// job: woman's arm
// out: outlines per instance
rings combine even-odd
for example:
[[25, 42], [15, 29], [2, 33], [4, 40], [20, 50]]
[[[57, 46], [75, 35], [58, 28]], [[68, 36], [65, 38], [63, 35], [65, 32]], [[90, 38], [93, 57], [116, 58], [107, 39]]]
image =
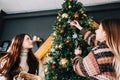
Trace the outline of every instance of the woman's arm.
[[82, 76], [93, 76], [98, 75], [102, 73], [109, 73], [110, 75], [111, 71], [113, 74], [114, 70], [114, 69], [112, 65], [114, 55], [113, 54], [109, 48], [104, 44], [106, 43], [101, 43], [101, 44], [93, 49], [92, 50], [87, 56], [83, 58], [80, 56], [76, 56], [73, 60], [73, 67], [76, 73]]
[[96, 46], [97, 42], [95, 39], [95, 34], [93, 34], [89, 31], [88, 31], [82, 27], [81, 28], [80, 24], [76, 21], [75, 20], [71, 22], [70, 25], [73, 26], [74, 26], [79, 29], [81, 34], [84, 36], [84, 40], [91, 46]]
[[79, 57], [81, 56], [76, 56], [73, 60], [73, 66], [74, 70], [78, 75], [83, 76], [91, 76], [95, 75], [100, 74], [100, 71], [99, 66], [95, 57], [94, 56], [94, 55], [91, 51], [85, 58]]

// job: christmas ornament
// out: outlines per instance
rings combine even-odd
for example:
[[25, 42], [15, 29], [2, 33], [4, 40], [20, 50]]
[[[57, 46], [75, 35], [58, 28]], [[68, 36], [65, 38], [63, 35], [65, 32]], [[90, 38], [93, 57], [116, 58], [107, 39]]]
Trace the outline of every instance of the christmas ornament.
[[65, 31], [64, 30], [60, 30], [60, 32], [62, 35]]
[[79, 18], [79, 14], [75, 13], [77, 14], [74, 14], [74, 18]]
[[69, 9], [73, 7], [71, 5], [67, 6], [69, 7]]
[[55, 69], [56, 67], [53, 63], [51, 67], [53, 69]]
[[55, 49], [59, 49], [58, 44], [57, 46], [56, 44]]
[[59, 16], [57, 16], [57, 19], [59, 19]]
[[56, 32], [53, 32], [53, 36], [55, 37], [56, 36]]
[[83, 16], [86, 17], [87, 16], [84, 12]]
[[63, 44], [61, 43], [60, 42], [59, 49], [61, 49]]
[[58, 63], [63, 67], [61, 68], [66, 68], [67, 67], [69, 63], [68, 59], [64, 58], [61, 58], [60, 62]]
[[70, 44], [71, 40], [66, 40], [66, 44]]
[[63, 13], [62, 16], [62, 18], [68, 18], [68, 14], [67, 13]]
[[44, 70], [44, 72], [47, 72], [48, 70], [47, 66]]
[[61, 18], [59, 18], [58, 21], [61, 21]]
[[77, 38], [77, 34], [75, 33], [74, 33], [72, 38], [75, 39]]
[[50, 49], [51, 52], [55, 52], [55, 49], [53, 48]]
[[62, 27], [61, 23], [60, 25], [59, 23], [58, 27]]

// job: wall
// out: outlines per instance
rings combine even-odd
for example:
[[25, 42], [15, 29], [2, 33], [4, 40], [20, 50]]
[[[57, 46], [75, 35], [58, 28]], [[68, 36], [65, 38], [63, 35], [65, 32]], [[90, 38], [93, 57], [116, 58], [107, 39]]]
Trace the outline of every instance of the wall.
[[[0, 14], [0, 40], [1, 38], [3, 31], [2, 31], [4, 27], [3, 28], [4, 24], [4, 21], [3, 16], [6, 15], [5, 12], [4, 13], [1, 9]], [[0, 42], [1, 42], [2, 41], [0, 41]]]

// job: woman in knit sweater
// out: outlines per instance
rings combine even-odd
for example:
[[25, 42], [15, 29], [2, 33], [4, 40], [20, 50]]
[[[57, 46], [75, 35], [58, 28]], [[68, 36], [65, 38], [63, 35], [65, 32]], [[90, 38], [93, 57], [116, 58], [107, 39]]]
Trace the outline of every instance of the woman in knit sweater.
[[7, 54], [0, 59], [0, 72], [1, 76], [0, 79], [4, 78], [6, 78], [2, 80], [13, 80], [13, 78], [14, 76], [19, 74], [22, 70], [23, 71], [36, 75], [40, 74], [39, 73], [39, 62], [35, 56], [34, 55], [32, 51], [33, 45], [32, 41], [29, 35], [27, 34], [18, 34], [20, 35], [16, 35], [13, 39], [11, 44], [7, 52]]
[[[90, 80], [120, 80], [120, 64], [119, 66], [120, 58], [120, 36], [119, 38], [120, 30], [120, 19], [103, 19], [100, 24], [98, 29], [96, 31], [96, 35], [92, 34], [91, 32], [86, 30], [82, 27], [81, 27], [77, 21], [73, 21], [69, 24], [72, 26], [76, 26], [80, 31], [80, 33], [84, 35], [84, 38], [87, 43], [92, 46], [94, 46], [94, 47], [87, 56], [83, 58], [80, 56], [82, 52], [81, 50], [77, 49], [76, 48], [75, 53], [76, 57], [73, 60], [73, 67], [76, 73], [81, 76], [89, 77]], [[116, 70], [116, 75], [115, 73]], [[97, 43], [98, 42], [100, 43]]]

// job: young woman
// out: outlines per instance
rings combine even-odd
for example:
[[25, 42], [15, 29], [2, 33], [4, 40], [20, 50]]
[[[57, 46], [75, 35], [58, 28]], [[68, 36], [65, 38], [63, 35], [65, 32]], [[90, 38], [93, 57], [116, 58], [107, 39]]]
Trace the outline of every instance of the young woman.
[[[120, 80], [120, 48], [120, 36], [119, 38], [120, 32], [120, 19], [105, 19], [101, 21], [99, 27], [96, 31], [96, 36], [89, 31], [86, 30], [82, 27], [81, 27], [77, 21], [73, 21], [69, 24], [72, 26], [76, 26], [80, 31], [80, 33], [84, 35], [84, 39], [86, 40], [89, 45], [95, 46], [86, 57], [83, 58], [80, 56], [82, 51], [77, 49], [78, 50], [75, 50], [76, 57], [73, 60], [73, 67], [76, 73], [82, 76], [86, 76], [89, 77], [90, 80]], [[115, 73], [116, 71], [116, 75]], [[100, 43], [97, 43], [98, 42]]]
[[2, 75], [5, 79], [3, 80], [13, 80], [13, 78], [14, 76], [19, 74], [22, 70], [23, 71], [36, 75], [40, 74], [39, 73], [39, 62], [35, 56], [34, 55], [32, 50], [33, 46], [33, 43], [29, 35], [27, 34], [18, 34], [20, 35], [16, 35], [13, 39], [11, 44], [7, 52], [7, 54], [0, 59], [0, 71], [1, 77]]

